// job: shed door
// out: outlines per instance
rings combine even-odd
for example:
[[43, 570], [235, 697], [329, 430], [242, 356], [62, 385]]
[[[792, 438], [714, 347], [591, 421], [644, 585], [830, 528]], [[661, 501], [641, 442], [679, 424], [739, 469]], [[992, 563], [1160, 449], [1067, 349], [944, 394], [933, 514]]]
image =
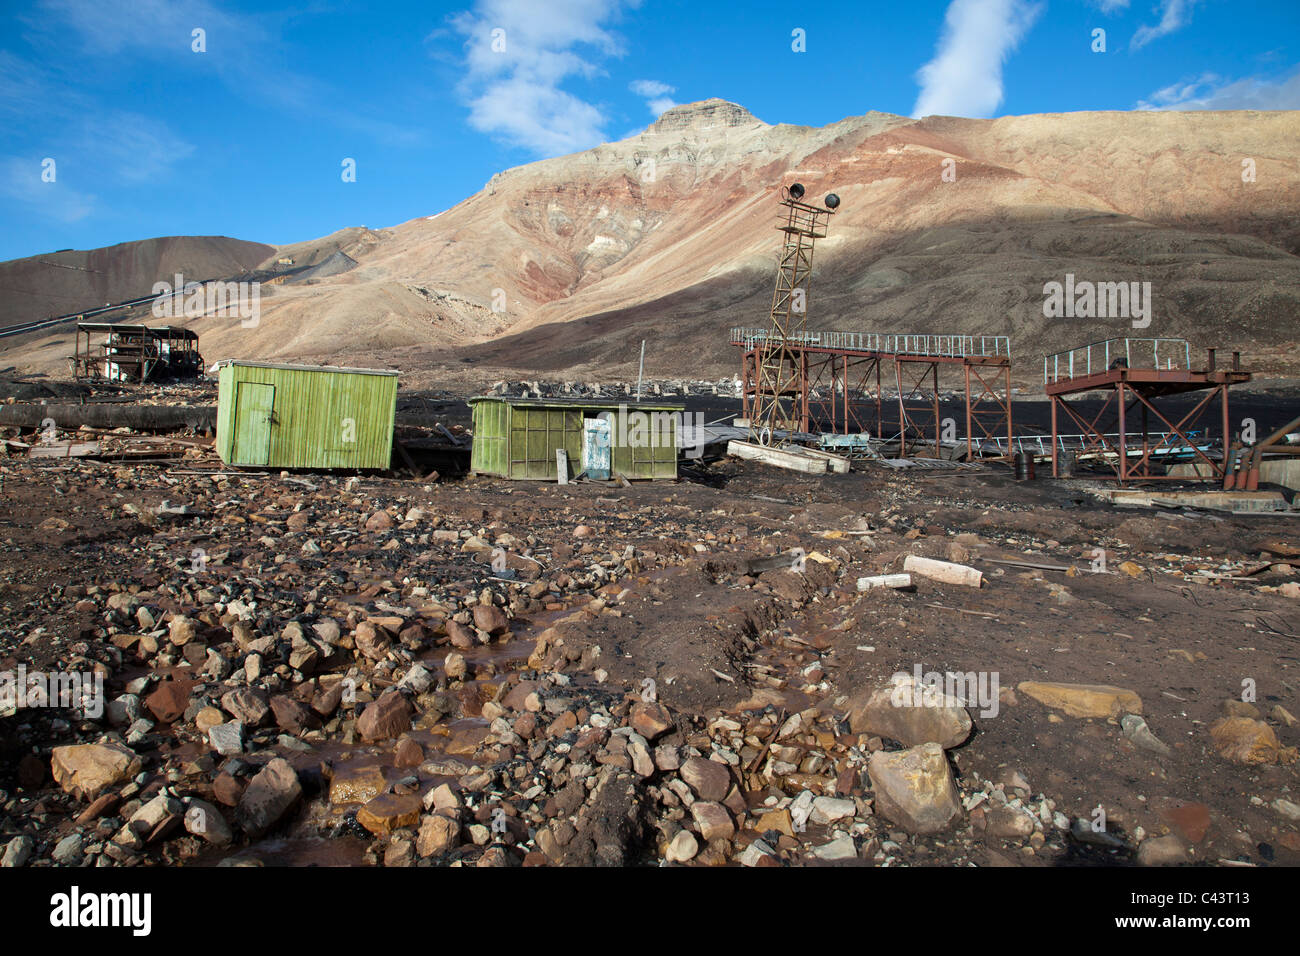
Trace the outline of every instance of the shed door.
[[598, 418], [584, 418], [583, 423], [584, 430], [582, 456], [582, 466], [588, 478], [595, 480], [606, 480], [610, 478], [611, 456], [610, 449], [611, 437], [610, 420]]
[[244, 465], [265, 465], [269, 463], [275, 387], [269, 384], [242, 382], [237, 386], [233, 463]]

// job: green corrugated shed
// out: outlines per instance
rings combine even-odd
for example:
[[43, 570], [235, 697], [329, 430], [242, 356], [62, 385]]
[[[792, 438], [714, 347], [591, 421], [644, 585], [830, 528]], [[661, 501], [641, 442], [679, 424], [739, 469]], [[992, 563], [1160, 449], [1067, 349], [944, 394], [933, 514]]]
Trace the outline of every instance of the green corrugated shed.
[[[556, 450], [563, 447], [568, 457], [568, 478], [586, 471], [590, 477], [611, 477], [606, 471], [632, 479], [675, 479], [677, 475], [677, 432], [684, 406], [679, 404], [621, 404], [595, 401], [481, 396], [469, 399], [473, 415], [472, 472], [514, 479], [557, 480]], [[609, 426], [600, 426], [602, 418]]]
[[335, 468], [386, 469], [391, 465], [398, 377], [397, 371], [234, 361], [226, 361], [220, 365], [216, 447], [223, 463], [254, 467], [331, 469]]

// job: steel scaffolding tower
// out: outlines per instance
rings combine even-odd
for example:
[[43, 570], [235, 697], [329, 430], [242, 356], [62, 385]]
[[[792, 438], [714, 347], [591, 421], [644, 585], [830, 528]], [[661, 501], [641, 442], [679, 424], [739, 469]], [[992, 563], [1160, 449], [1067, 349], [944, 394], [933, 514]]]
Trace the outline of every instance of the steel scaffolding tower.
[[827, 196], [825, 209], [802, 201], [805, 190], [800, 183], [781, 189], [781, 205], [785, 208], [782, 225], [777, 226], [785, 235], [772, 302], [770, 328], [760, 344], [756, 356], [756, 385], [750, 421], [751, 440], [763, 445], [781, 445], [789, 443], [789, 433], [798, 430], [806, 397], [806, 372], [799, 342], [806, 330], [808, 299], [815, 239], [825, 237], [829, 217], [840, 203], [835, 193]]

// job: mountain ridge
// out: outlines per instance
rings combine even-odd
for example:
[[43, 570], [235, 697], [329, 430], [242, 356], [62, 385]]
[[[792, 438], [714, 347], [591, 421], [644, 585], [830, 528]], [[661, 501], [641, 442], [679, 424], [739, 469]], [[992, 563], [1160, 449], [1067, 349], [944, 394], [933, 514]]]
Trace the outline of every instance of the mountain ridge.
[[[1239, 347], [1279, 373], [1300, 371], [1288, 350], [1300, 295], [1300, 112], [1075, 112], [974, 120], [943, 116], [914, 119], [874, 111], [820, 127], [765, 123], [738, 104], [715, 98], [669, 109], [643, 131], [623, 140], [501, 171], [479, 192], [443, 211], [377, 230], [356, 227], [273, 250], [262, 266], [288, 255], [299, 265], [318, 265], [340, 252], [356, 265], [264, 289], [263, 319], [255, 330], [210, 318], [194, 320], [208, 357], [398, 361], [431, 372], [521, 373], [551, 367], [577, 375], [624, 374], [635, 362], [639, 339], [653, 339], [668, 374], [719, 377], [739, 364], [725, 336], [730, 325], [766, 325], [780, 239], [776, 232], [779, 186], [799, 179], [814, 199], [834, 190], [844, 201], [817, 247], [809, 305], [810, 328], [1011, 334], [1019, 372], [1029, 375], [1043, 352], [1135, 331], [1119, 323], [1061, 326], [1042, 315], [1043, 286], [1070, 271], [1102, 281], [1152, 281], [1157, 313], [1149, 334], [1186, 336], [1197, 346]], [[1242, 161], [1252, 161], [1256, 180], [1244, 181]]]

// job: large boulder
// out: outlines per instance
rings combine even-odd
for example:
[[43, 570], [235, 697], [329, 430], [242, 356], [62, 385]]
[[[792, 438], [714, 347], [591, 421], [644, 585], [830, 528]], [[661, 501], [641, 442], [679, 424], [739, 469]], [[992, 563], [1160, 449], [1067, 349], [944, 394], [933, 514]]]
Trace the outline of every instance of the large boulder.
[[412, 710], [410, 703], [396, 689], [390, 689], [366, 707], [357, 721], [357, 730], [363, 740], [370, 742], [394, 738], [411, 727]]
[[497, 636], [506, 632], [509, 627], [509, 622], [504, 613], [496, 606], [479, 604], [473, 608], [473, 618], [475, 626], [493, 636]]
[[936, 689], [917, 683], [913, 675], [897, 674], [888, 686], [858, 693], [849, 703], [849, 720], [851, 732], [891, 738], [908, 747], [934, 741], [946, 749], [958, 746], [969, 737], [973, 722], [963, 702]]
[[198, 798], [190, 797], [184, 813], [184, 826], [190, 834], [198, 837], [215, 846], [227, 846], [233, 841], [233, 832], [221, 813], [214, 805]]
[[387, 793], [375, 797], [358, 810], [356, 818], [358, 823], [376, 836], [384, 836], [396, 829], [414, 826], [420, 821], [422, 802], [419, 794], [403, 794]]
[[105, 789], [125, 782], [141, 771], [142, 760], [126, 746], [115, 743], [61, 746], [53, 749], [51, 764], [52, 777], [65, 791], [86, 799], [92, 798]]
[[735, 835], [735, 824], [727, 809], [719, 802], [697, 801], [690, 806], [692, 815], [704, 842], [709, 843], [715, 840], [729, 840]]
[[681, 777], [691, 788], [698, 799], [711, 802], [719, 802], [725, 798], [731, 787], [731, 775], [727, 767], [723, 764], [697, 756], [692, 756], [682, 766], [680, 772]]
[[255, 775], [242, 795], [237, 810], [237, 819], [246, 833], [255, 838], [263, 835], [273, 827], [295, 806], [302, 795], [302, 788], [296, 772], [285, 759], [277, 757], [271, 760]]
[[873, 753], [868, 764], [868, 771], [874, 792], [876, 813], [914, 834], [933, 834], [946, 829], [960, 813], [958, 798], [943, 748], [937, 742], [930, 742], [902, 751]]
[[241, 687], [231, 691], [222, 697], [221, 704], [223, 709], [246, 727], [255, 728], [261, 726], [267, 719], [271, 712], [266, 696], [263, 692], [251, 688]]
[[1244, 717], [1223, 717], [1210, 727], [1210, 732], [1220, 755], [1232, 762], [1244, 764], [1288, 764], [1297, 760], [1297, 749], [1283, 746], [1270, 726], [1263, 721]]
[[450, 817], [439, 814], [424, 816], [421, 821], [416, 842], [416, 850], [421, 859], [440, 855], [456, 847], [459, 843], [461, 827], [458, 821]]
[[1051, 708], [1060, 710], [1070, 716], [1081, 718], [1102, 718], [1117, 717], [1124, 713], [1141, 714], [1143, 705], [1140, 697], [1133, 691], [1110, 685], [1078, 684], [1048, 682], [1026, 681], [1016, 685], [1019, 691]]
[[674, 724], [668, 711], [663, 705], [656, 702], [638, 701], [633, 705], [630, 716], [630, 726], [648, 741], [653, 741], [673, 728]]

